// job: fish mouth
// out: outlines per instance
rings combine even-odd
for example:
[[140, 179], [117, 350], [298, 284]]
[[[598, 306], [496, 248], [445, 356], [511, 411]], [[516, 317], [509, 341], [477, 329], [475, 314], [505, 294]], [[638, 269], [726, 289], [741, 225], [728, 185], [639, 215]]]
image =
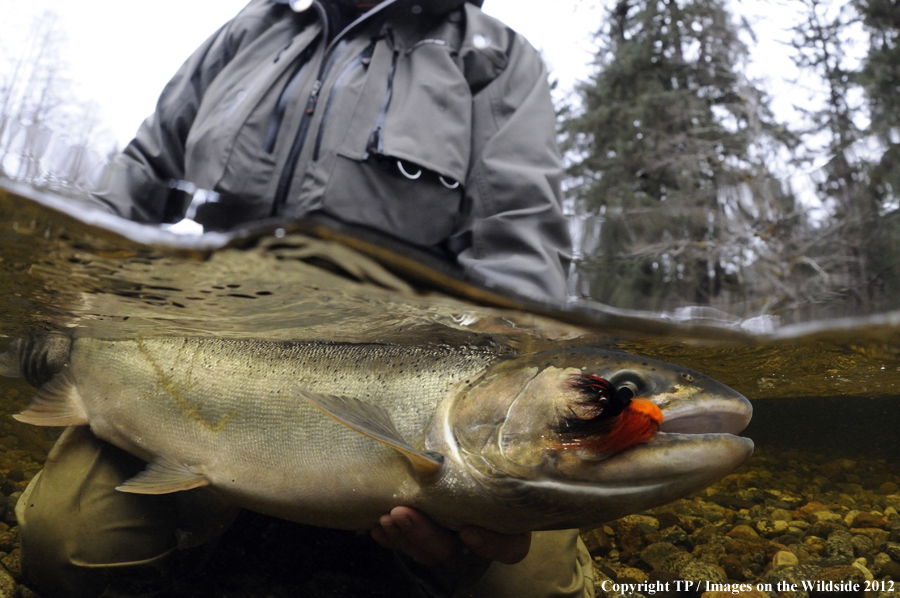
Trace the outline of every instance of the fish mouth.
[[731, 472], [745, 462], [753, 454], [754, 444], [752, 439], [737, 435], [750, 423], [753, 407], [744, 396], [709, 379], [707, 388], [694, 387], [649, 398], [662, 410], [663, 420], [658, 433], [647, 440], [606, 458], [598, 468], [606, 488], [605, 492], [621, 493], [638, 501], [645, 500], [640, 496], [651, 489], [669, 496], [668, 500], [703, 488]]
[[668, 402], [658, 405], [663, 413], [663, 421], [659, 430], [659, 434], [737, 434], [744, 430], [751, 420], [753, 410], [751, 403], [742, 395], [728, 388], [728, 393], [704, 393], [689, 400]]
[[677, 489], [692, 491], [705, 486], [728, 474], [747, 460], [753, 454], [754, 444], [752, 440], [738, 435], [750, 422], [753, 410], [749, 401], [740, 393], [710, 380], [711, 387], [695, 393], [678, 394], [652, 399], [660, 408], [663, 414], [663, 420], [658, 433], [646, 441], [610, 457], [604, 471], [607, 481], [621, 476], [621, 482], [631, 484], [635, 490], [644, 486], [670, 486], [670, 491]]

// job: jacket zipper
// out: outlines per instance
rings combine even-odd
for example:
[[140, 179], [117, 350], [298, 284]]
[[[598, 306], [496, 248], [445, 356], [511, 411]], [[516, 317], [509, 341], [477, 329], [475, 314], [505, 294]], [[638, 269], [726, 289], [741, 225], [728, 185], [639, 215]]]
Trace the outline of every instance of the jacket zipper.
[[[276, 189], [270, 214], [274, 218], [286, 202], [288, 193], [294, 176], [309, 127], [311, 118], [315, 111], [319, 93], [324, 81], [333, 65], [336, 55], [335, 51], [346, 34], [377, 12], [383, 11], [397, 0], [386, 0], [350, 24], [333, 39], [326, 47], [318, 75], [312, 89], [297, 133], [291, 146], [287, 161], [280, 175]], [[323, 25], [322, 29], [326, 36], [322, 42], [326, 43], [329, 24], [327, 14], [319, 2], [315, 0], [313, 5], [317, 11]]]
[[345, 66], [336, 79], [332, 87], [323, 111], [316, 138], [313, 152], [312, 161], [317, 161], [319, 157], [325, 126], [333, 104], [335, 96], [340, 86], [353, 70], [360, 66], [367, 66], [372, 58], [377, 41], [377, 37], [353, 60]]
[[[399, 50], [394, 50], [392, 57], [392, 62], [388, 76], [388, 82], [382, 106], [377, 116], [375, 126], [367, 142], [366, 150], [367, 158], [370, 153], [384, 154], [384, 127], [392, 98], [394, 81], [397, 63], [400, 55]], [[447, 45], [444, 40], [436, 39], [427, 39], [419, 42], [404, 52], [407, 56], [420, 47], [431, 44], [438, 45]]]
[[388, 81], [384, 99], [376, 120], [375, 126], [368, 140], [366, 149], [367, 155], [371, 153], [384, 154], [384, 138], [383, 131], [393, 94], [393, 87], [396, 68], [400, 52], [394, 49], [393, 53], [391, 66], [388, 75]]
[[275, 109], [270, 117], [265, 136], [262, 148], [267, 153], [272, 153], [274, 149], [287, 107], [293, 94], [294, 89], [306, 71], [312, 50], [315, 48], [315, 39], [308, 49], [303, 52], [299, 58], [299, 66], [297, 70], [283, 90], [279, 98]]

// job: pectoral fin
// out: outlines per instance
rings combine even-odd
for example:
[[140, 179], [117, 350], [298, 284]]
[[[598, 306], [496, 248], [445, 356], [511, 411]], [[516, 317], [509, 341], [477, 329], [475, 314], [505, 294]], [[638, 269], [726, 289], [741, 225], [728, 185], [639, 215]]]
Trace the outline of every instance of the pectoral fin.
[[396, 428], [388, 412], [379, 406], [351, 397], [305, 392], [298, 393], [319, 409], [337, 421], [366, 436], [390, 446], [403, 454], [410, 462], [417, 473], [424, 476], [433, 476], [441, 470], [443, 462], [443, 456], [437, 453], [421, 451], [409, 445]]
[[140, 494], [164, 494], [196, 488], [209, 485], [208, 479], [202, 475], [192, 471], [186, 466], [174, 460], [163, 457], [157, 457], [147, 465], [143, 471], [115, 489], [119, 491]]
[[20, 414], [12, 415], [15, 419], [24, 423], [43, 426], [59, 426], [84, 425], [89, 423], [83, 402], [75, 383], [69, 376], [67, 372], [63, 370], [40, 388], [28, 408]]

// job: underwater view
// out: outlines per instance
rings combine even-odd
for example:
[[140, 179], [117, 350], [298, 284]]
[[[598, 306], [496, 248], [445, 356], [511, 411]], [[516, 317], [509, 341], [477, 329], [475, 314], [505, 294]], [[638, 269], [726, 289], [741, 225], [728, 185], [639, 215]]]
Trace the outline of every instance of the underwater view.
[[[779, 321], [763, 317], [739, 319], [709, 309], [659, 314], [610, 309], [581, 300], [562, 307], [534, 303], [459, 280], [427, 257], [358, 232], [309, 223], [224, 234], [184, 237], [99, 214], [86, 213], [58, 198], [16, 188], [0, 191], [0, 352], [14, 348], [16, 340], [59, 334], [85, 346], [100, 340], [147, 354], [152, 339], [190, 339], [194, 342], [317, 342], [459, 349], [471, 354], [527, 355], [544, 351], [613, 350], [690, 369], [731, 388], [752, 403], [752, 420], [740, 434], [754, 443], [753, 455], [737, 469], [685, 496], [608, 521], [602, 512], [591, 515], [599, 524], [580, 530], [592, 558], [597, 596], [698, 596], [706, 592], [791, 598], [822, 596], [900, 596], [900, 312], [822, 321]], [[244, 509], [211, 550], [202, 567], [164, 573], [176, 581], [166, 596], [323, 597], [398, 596], [404, 591], [392, 568], [392, 554], [376, 545], [366, 533], [304, 525]], [[21, 579], [16, 505], [64, 427], [32, 425], [12, 418], [29, 408], [36, 391], [24, 378], [0, 377], [0, 590], [11, 596], [37, 596]]]

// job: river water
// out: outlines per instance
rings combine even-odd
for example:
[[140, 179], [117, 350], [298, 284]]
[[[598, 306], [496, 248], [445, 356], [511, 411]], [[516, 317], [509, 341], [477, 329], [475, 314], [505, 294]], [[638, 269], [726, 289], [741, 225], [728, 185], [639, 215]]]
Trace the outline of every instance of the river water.
[[[807, 503], [823, 498], [830, 489], [816, 480], [828, 462], [879, 463], [879, 489], [900, 482], [900, 311], [861, 318], [784, 324], [763, 314], [743, 319], [705, 309], [686, 309], [674, 314], [651, 314], [613, 310], [585, 302], [550, 306], [500, 294], [486, 287], [463, 281], [431, 258], [356, 231], [341, 230], [321, 223], [264, 225], [253, 231], [185, 237], [86, 211], [63, 199], [12, 187], [0, 192], [0, 346], [35, 329], [67, 332], [75, 337], [202, 336], [280, 340], [317, 339], [352, 342], [500, 343], [526, 351], [588, 342], [683, 365], [709, 375], [747, 396], [754, 404], [754, 419], [744, 434], [752, 438], [768, 469], [784, 455], [810, 477], [797, 486], [823, 496], [802, 496]], [[2, 493], [14, 499], [40, 467], [55, 434], [4, 419], [0, 424]], [[27, 404], [32, 390], [20, 380], [0, 380], [3, 413], [15, 413]], [[270, 530], [268, 539], [254, 541], [260, 546], [274, 543], [276, 554], [288, 551], [285, 528], [251, 518], [238, 535], [263, 527]], [[627, 561], [620, 544], [611, 553], [597, 548], [598, 563], [619, 576]], [[0, 529], [0, 554], [16, 552], [11, 503]], [[326, 583], [308, 595], [344, 595]], [[717, 491], [740, 493], [747, 487], [733, 484]], [[849, 473], [850, 484], [865, 486], [859, 473]], [[880, 511], [886, 530], [897, 516]], [[360, 592], [351, 575], [346, 596]], [[381, 590], [371, 585], [367, 591], [377, 596]], [[332, 539], [314, 540], [327, 548]]]

